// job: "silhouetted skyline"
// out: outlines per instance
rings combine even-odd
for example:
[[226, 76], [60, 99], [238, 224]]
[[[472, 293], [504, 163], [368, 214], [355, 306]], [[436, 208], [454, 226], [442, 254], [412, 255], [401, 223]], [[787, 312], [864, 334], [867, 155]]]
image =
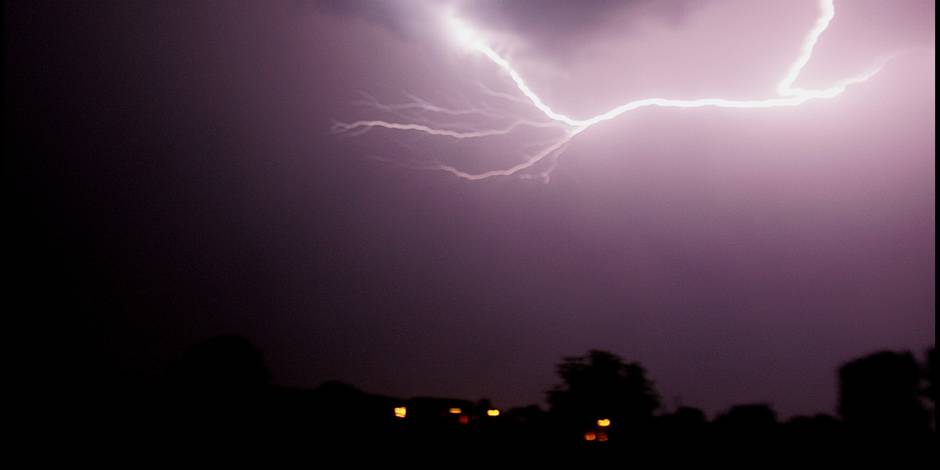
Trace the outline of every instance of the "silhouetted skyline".
[[169, 435], [202, 441], [208, 435], [239, 437], [253, 444], [296, 442], [309, 451], [331, 450], [332, 443], [350, 444], [360, 449], [385, 446], [414, 445], [429, 451], [436, 443], [474, 451], [523, 450], [532, 446], [544, 453], [573, 450], [627, 452], [662, 459], [659, 449], [708, 448], [719, 456], [743, 455], [742, 442], [773, 450], [788, 449], [794, 457], [820, 451], [843, 458], [862, 455], [861, 442], [879, 442], [886, 449], [904, 448], [908, 457], [923, 457], [932, 447], [935, 428], [935, 398], [929, 392], [935, 385], [928, 362], [915, 360], [909, 352], [879, 351], [839, 365], [839, 415], [820, 414], [781, 419], [771, 403], [737, 403], [711, 419], [693, 405], [667, 410], [642, 364], [629, 362], [607, 351], [591, 350], [582, 355], [563, 358], [556, 366], [556, 384], [547, 391], [549, 406], [502, 407], [486, 398], [474, 400], [467, 397], [398, 397], [366, 391], [339, 381], [328, 381], [310, 390], [273, 385], [262, 353], [241, 336], [215, 337], [191, 347], [166, 370], [147, 382], [123, 389], [120, 394], [102, 393], [86, 401], [102, 421], [119, 425], [159, 442]]

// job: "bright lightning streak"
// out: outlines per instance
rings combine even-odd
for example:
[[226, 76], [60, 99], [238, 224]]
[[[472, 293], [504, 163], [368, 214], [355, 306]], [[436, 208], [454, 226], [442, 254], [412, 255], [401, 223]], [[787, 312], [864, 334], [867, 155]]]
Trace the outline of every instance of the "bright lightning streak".
[[550, 119], [561, 122], [573, 127], [581, 127], [584, 121], [579, 121], [555, 112], [546, 104], [541, 99], [525, 82], [519, 73], [513, 68], [509, 62], [483, 43], [477, 42], [475, 48], [508, 73], [510, 77], [522, 94], [526, 96], [538, 110], [544, 114]]
[[791, 88], [802, 70], [809, 61], [816, 44], [819, 38], [828, 27], [835, 15], [834, 4], [832, 0], [821, 0], [820, 5], [821, 13], [816, 22], [814, 27], [808, 34], [804, 40], [801, 49], [801, 54], [790, 67], [787, 73], [784, 77], [778, 84], [776, 90], [779, 95], [787, 95], [798, 94], [803, 90], [795, 90]]
[[367, 129], [379, 127], [396, 130], [407, 130], [423, 132], [432, 135], [449, 137], [457, 139], [464, 139], [488, 137], [508, 134], [520, 126], [543, 127], [553, 127], [554, 124], [541, 122], [527, 121], [516, 121], [503, 128], [464, 132], [445, 129], [441, 129], [421, 124], [405, 123], [397, 123], [378, 120], [367, 120], [350, 123], [335, 123], [332, 130], [337, 133], [343, 133], [353, 131], [359, 129]]
[[510, 176], [520, 171], [531, 167], [540, 161], [552, 155], [562, 151], [564, 148], [579, 131], [574, 131], [569, 133], [561, 139], [540, 151], [527, 158], [522, 162], [512, 167], [500, 170], [495, 170], [479, 173], [470, 173], [462, 171], [452, 166], [442, 164], [431, 168], [449, 172], [456, 176], [469, 180], [480, 180], [498, 176]]
[[[378, 127], [395, 130], [414, 131], [458, 139], [479, 138], [509, 134], [521, 126], [544, 127], [558, 126], [565, 130], [561, 136], [540, 150], [524, 158], [522, 162], [508, 168], [477, 173], [466, 172], [449, 165], [442, 164], [431, 167], [468, 180], [478, 180], [499, 176], [510, 176], [530, 168], [549, 157], [559, 155], [574, 137], [596, 124], [616, 118], [625, 113], [649, 106], [677, 108], [719, 107], [724, 108], [768, 108], [796, 106], [813, 99], [827, 99], [840, 95], [851, 85], [866, 81], [878, 73], [888, 60], [883, 60], [867, 71], [839, 81], [827, 88], [813, 90], [793, 87], [803, 69], [809, 62], [816, 44], [835, 16], [834, 0], [819, 0], [820, 13], [813, 27], [803, 40], [799, 55], [776, 86], [777, 97], [753, 100], [736, 100], [721, 98], [678, 99], [648, 98], [631, 101], [612, 108], [608, 111], [586, 119], [577, 119], [555, 111], [532, 90], [511, 63], [489, 46], [477, 32], [456, 18], [447, 17], [447, 25], [458, 44], [472, 51], [480, 53], [506, 73], [519, 91], [548, 121], [538, 122], [518, 119], [501, 128], [461, 131], [417, 123], [400, 123], [377, 120], [366, 120], [349, 123], [336, 123], [333, 128], [334, 132], [341, 133], [366, 130]], [[410, 104], [391, 106], [374, 103], [376, 107], [387, 109], [419, 109], [425, 111], [454, 115], [478, 113], [482, 115], [491, 114], [472, 109], [464, 110], [452, 110], [435, 106], [414, 98]], [[485, 89], [493, 96], [501, 96], [516, 101], [521, 101], [514, 97]]]

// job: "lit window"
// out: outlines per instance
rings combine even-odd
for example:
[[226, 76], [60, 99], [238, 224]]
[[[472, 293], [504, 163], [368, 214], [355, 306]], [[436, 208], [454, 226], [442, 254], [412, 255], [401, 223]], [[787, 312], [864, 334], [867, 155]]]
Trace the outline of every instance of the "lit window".
[[459, 408], [450, 408], [449, 411], [450, 414], [461, 414], [462, 412], [463, 411]]
[[407, 413], [407, 411], [406, 407], [402, 406], [400, 407], [395, 407], [394, 410], [394, 416], [397, 418], [405, 418]]
[[599, 432], [597, 435], [597, 440], [600, 442], [607, 442], [608, 440], [608, 436], [606, 432]]
[[486, 413], [488, 417], [489, 416], [492, 417], [496, 417], [500, 415], [500, 410], [496, 409], [488, 409]]
[[605, 419], [598, 419], [596, 424], [600, 427], [609, 427], [611, 423], [609, 419], [603, 418]]
[[585, 433], [583, 437], [585, 441], [594, 441], [598, 438], [597, 437], [596, 433], [592, 431], [589, 431]]

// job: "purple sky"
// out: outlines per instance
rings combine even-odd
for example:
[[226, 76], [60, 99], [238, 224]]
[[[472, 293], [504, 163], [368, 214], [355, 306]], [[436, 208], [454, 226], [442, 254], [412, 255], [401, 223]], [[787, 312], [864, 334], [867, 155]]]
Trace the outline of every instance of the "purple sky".
[[[904, 51], [871, 80], [834, 98], [781, 109], [642, 109], [589, 129], [572, 141], [547, 183], [514, 177], [472, 182], [406, 165], [443, 161], [473, 169], [511, 166], [520, 140], [460, 144], [420, 134], [375, 130], [357, 138], [331, 134], [333, 121], [374, 118], [376, 111], [353, 104], [363, 91], [392, 104], [411, 93], [441, 104], [484, 99], [476, 82], [513, 94], [512, 84], [489, 61], [454, 46], [436, 21], [444, 1], [333, 2], [13, 2], [7, 6], [7, 98], [20, 117], [14, 129], [29, 158], [17, 180], [44, 215], [35, 215], [56, 252], [45, 261], [50, 267], [66, 261], [59, 280], [98, 359], [131, 376], [156, 369], [192, 342], [220, 333], [241, 332], [263, 349], [277, 383], [310, 387], [332, 378], [385, 394], [487, 397], [502, 407], [540, 402], [556, 380], [553, 367], [562, 357], [604, 348], [645, 366], [669, 409], [679, 400], [713, 414], [737, 403], [768, 401], [784, 416], [835, 410], [836, 366], [880, 348], [922, 351], [935, 340], [935, 120], [934, 1], [837, 0], [835, 18], [796, 85], [819, 88], [864, 69], [883, 55]], [[450, 6], [505, 50], [532, 87], [558, 111], [585, 118], [637, 98], [769, 98], [817, 15], [816, 1], [543, 2], [490, 0]]]

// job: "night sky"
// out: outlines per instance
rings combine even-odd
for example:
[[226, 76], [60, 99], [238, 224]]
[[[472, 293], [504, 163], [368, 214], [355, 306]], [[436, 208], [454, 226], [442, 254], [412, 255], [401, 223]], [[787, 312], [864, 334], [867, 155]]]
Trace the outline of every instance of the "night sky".
[[424, 167], [440, 161], [473, 171], [511, 166], [532, 134], [478, 143], [457, 142], [419, 133], [374, 129], [360, 136], [333, 134], [333, 122], [389, 117], [360, 103], [365, 93], [384, 103], [405, 103], [411, 95], [445, 106], [494, 101], [478, 85], [518, 96], [512, 82], [488, 61], [453, 45], [439, 14], [446, 10], [485, 31], [547, 102], [573, 116], [591, 116], [626, 101], [652, 96], [758, 98], [770, 96], [818, 14], [816, 1], [749, 1], [304, 1], [6, 2], [6, 176], [16, 277], [10, 284], [19, 314], [39, 324], [29, 353], [47, 364], [38, 374], [58, 383], [122, 381], [154, 374], [191, 344], [224, 332], [245, 335], [264, 353], [276, 383], [309, 388], [334, 378], [374, 393], [489, 398], [500, 407], [542, 402], [560, 358], [602, 348], [645, 366], [669, 409], [682, 402], [713, 414], [737, 403], [768, 402], [783, 416], [836, 411], [836, 367], [848, 360], [880, 349], [923, 351], [935, 341], [935, 7], [932, 1], [837, 0], [835, 16], [797, 85], [822, 87], [896, 53], [879, 74], [835, 98], [779, 109], [641, 109], [592, 128], [570, 142], [547, 180], [515, 176], [469, 181]]

